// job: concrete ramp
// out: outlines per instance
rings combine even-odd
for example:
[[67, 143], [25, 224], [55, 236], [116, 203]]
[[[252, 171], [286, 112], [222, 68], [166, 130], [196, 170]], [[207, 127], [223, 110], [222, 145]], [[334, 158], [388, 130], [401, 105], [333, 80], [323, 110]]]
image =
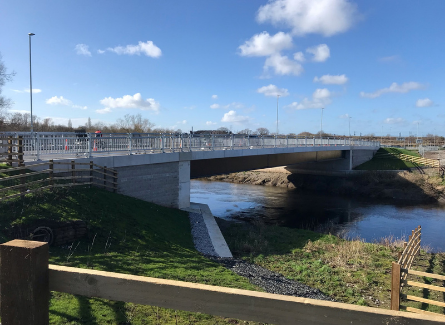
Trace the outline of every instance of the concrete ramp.
[[190, 202], [190, 208], [182, 209], [185, 211], [198, 213], [202, 215], [205, 224], [211, 241], [215, 251], [218, 256], [222, 257], [231, 258], [233, 257], [227, 244], [221, 232], [209, 207], [205, 204], [196, 203]]

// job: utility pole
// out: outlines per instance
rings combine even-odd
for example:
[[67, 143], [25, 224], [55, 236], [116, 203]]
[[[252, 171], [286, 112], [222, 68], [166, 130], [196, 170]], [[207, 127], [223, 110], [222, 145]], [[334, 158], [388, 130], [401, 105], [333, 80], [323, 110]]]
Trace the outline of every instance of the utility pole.
[[322, 106], [321, 111], [321, 119], [320, 134], [320, 139], [322, 139], [323, 131], [322, 127], [323, 123], [322, 125], [323, 117], [323, 112], [324, 108]]

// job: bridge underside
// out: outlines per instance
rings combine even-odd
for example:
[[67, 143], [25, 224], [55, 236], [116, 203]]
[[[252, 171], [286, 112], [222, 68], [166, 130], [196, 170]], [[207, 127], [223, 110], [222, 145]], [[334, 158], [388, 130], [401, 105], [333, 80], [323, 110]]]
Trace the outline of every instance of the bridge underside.
[[349, 169], [349, 151], [334, 150], [332, 151], [300, 152], [294, 153], [272, 154], [252, 156], [238, 157], [222, 158], [199, 160], [195, 160], [191, 161], [190, 177], [195, 178], [211, 176], [221, 174], [226, 174], [230, 173], [257, 169], [274, 167], [298, 164], [319, 162], [329, 160], [329, 161], [341, 159], [342, 165], [341, 169]]

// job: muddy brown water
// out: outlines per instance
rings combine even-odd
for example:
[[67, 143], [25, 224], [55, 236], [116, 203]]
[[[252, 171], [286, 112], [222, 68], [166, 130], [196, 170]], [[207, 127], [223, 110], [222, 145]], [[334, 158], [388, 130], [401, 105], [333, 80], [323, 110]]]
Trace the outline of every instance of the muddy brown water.
[[289, 227], [301, 228], [334, 233], [349, 238], [359, 237], [371, 243], [383, 237], [392, 236], [399, 238], [407, 237], [416, 226], [422, 225], [422, 244], [427, 245], [434, 251], [445, 251], [445, 205], [434, 204], [401, 204], [396, 202], [373, 199], [349, 198], [349, 197], [283, 188], [222, 182], [191, 180], [191, 201], [207, 204], [215, 216], [234, 221], [240, 221], [258, 218], [262, 219], [267, 223], [276, 224]]

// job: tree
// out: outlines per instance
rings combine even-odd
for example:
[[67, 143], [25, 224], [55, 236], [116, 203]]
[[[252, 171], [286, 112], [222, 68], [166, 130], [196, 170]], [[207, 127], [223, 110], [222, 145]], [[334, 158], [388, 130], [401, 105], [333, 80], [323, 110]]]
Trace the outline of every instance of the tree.
[[254, 133], [258, 135], [269, 135], [270, 133], [270, 132], [267, 128], [261, 127], [259, 129], [258, 127]]
[[68, 128], [72, 128], [72, 122], [70, 118], [68, 121]]
[[238, 134], [243, 134], [248, 135], [252, 134], [252, 130], [251, 130], [247, 128], [245, 129], [244, 129], [240, 131], [238, 131]]
[[141, 114], [133, 115], [127, 114], [122, 118], [118, 119], [116, 125], [123, 131], [129, 133], [147, 133], [151, 132], [153, 127], [155, 125], [148, 120], [149, 119], [143, 118]]
[[222, 134], [228, 134], [232, 133], [230, 131], [227, 127], [221, 127], [216, 130], [219, 132], [215, 132], [213, 133]]
[[2, 91], [2, 87], [4, 86], [6, 82], [11, 81], [16, 72], [13, 71], [9, 73], [8, 74], [7, 69], [2, 60], [2, 57], [0, 53], [0, 120], [2, 120], [6, 119], [6, 115], [7, 110], [11, 105], [12, 104], [11, 100], [1, 95]]

